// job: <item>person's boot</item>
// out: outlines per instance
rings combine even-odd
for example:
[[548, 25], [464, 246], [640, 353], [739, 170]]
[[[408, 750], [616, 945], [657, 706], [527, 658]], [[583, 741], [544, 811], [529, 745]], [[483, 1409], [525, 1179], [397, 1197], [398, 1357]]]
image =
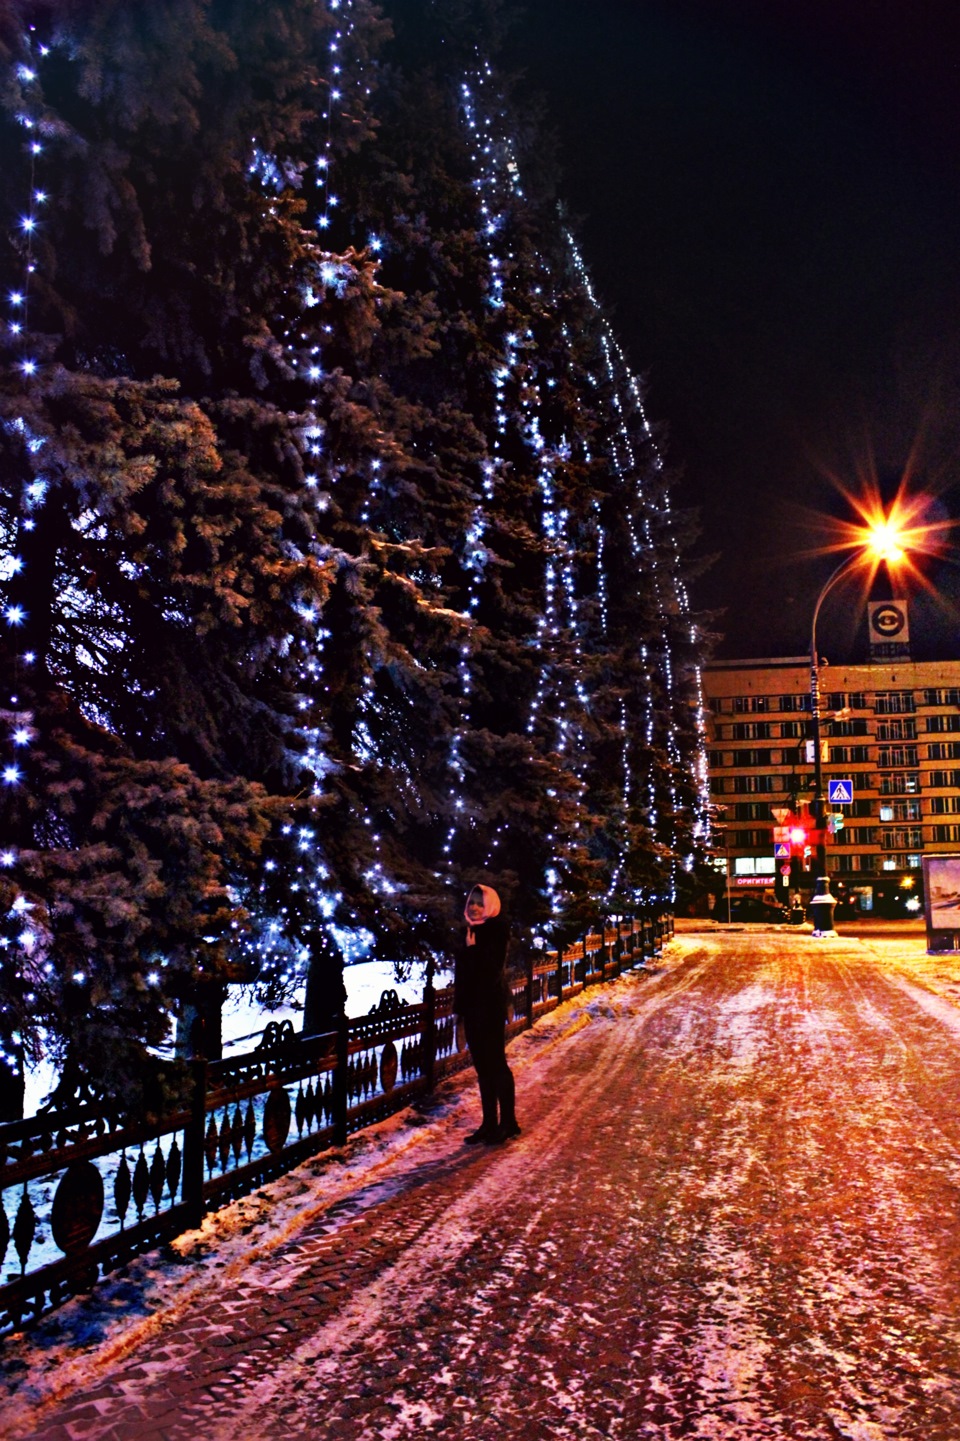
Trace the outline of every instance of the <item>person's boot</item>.
[[476, 1130], [468, 1135], [465, 1139], [464, 1144], [469, 1145], [473, 1145], [492, 1142], [496, 1136], [498, 1128], [490, 1126], [484, 1123]]
[[497, 1129], [496, 1138], [498, 1142], [503, 1142], [521, 1135], [521, 1130], [515, 1116], [501, 1122]]

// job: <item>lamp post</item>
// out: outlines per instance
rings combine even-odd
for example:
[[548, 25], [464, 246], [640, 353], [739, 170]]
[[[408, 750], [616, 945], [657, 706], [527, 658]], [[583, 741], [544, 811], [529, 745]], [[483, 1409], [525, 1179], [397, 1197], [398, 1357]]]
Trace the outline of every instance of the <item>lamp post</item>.
[[715, 818], [723, 829], [725, 865], [724, 869], [725, 887], [725, 900], [727, 916], [727, 923], [731, 924], [730, 856], [729, 845], [729, 820], [727, 816], [727, 807], [722, 805], [714, 806]]
[[[823, 884], [823, 918], [829, 922], [825, 927], [818, 925], [819, 918], [815, 913], [815, 925], [818, 931], [832, 930], [832, 911], [834, 903], [829, 893], [824, 835], [826, 817], [821, 750], [821, 728], [819, 666], [816, 637], [817, 621], [823, 601], [841, 578], [859, 565], [884, 560], [891, 566], [905, 557], [898, 534], [891, 522], [885, 521], [871, 527], [864, 535], [860, 548], [841, 562], [820, 590], [815, 603], [811, 625], [810, 654], [810, 680], [811, 724], [814, 752], [814, 791], [812, 809], [817, 836], [816, 847], [816, 879]], [[813, 902], [816, 912], [816, 895]]]
[[821, 729], [819, 667], [816, 638], [816, 626], [821, 606], [827, 595], [842, 576], [865, 559], [861, 552], [845, 559], [835, 570], [820, 591], [815, 604], [811, 626], [810, 655], [810, 679], [811, 725], [814, 754], [814, 791], [812, 810], [817, 837], [816, 846], [816, 873], [818, 877], [826, 874], [826, 848], [823, 836], [825, 817], [825, 805], [821, 748]]
[[725, 821], [724, 827], [725, 871], [725, 894], [727, 917], [727, 925], [731, 924], [732, 917], [731, 912], [731, 887], [730, 864], [729, 833], [729, 822]]

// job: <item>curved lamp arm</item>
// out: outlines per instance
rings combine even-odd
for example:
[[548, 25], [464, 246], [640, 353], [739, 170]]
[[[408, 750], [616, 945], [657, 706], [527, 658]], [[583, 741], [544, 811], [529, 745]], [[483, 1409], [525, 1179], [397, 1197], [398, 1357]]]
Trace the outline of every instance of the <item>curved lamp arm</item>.
[[839, 580], [850, 570], [856, 566], [863, 563], [865, 558], [862, 553], [856, 553], [845, 558], [834, 571], [820, 591], [815, 604], [811, 625], [811, 639], [810, 646], [811, 664], [817, 666], [816, 637], [816, 625], [822, 603], [828, 594]]
[[846, 557], [834, 571], [820, 591], [815, 604], [811, 626], [810, 661], [811, 691], [811, 722], [814, 750], [814, 785], [813, 808], [815, 823], [821, 838], [817, 841], [817, 871], [820, 876], [827, 876], [826, 850], [822, 835], [824, 820], [824, 795], [821, 744], [819, 670], [816, 641], [816, 625], [822, 602], [837, 583], [845, 574], [863, 562], [865, 558], [861, 551]]

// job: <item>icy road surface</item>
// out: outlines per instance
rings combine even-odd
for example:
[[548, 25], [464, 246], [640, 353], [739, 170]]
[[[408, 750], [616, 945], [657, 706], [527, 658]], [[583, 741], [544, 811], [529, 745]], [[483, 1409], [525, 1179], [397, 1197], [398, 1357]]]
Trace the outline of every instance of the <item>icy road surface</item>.
[[[94, 1350], [62, 1372], [68, 1384], [47, 1400], [22, 1382], [13, 1388], [5, 1435], [46, 1440], [209, 1441], [405, 1441], [423, 1436], [461, 1441], [716, 1438], [845, 1441], [960, 1441], [960, 1009], [914, 982], [881, 950], [851, 939], [820, 943], [803, 934], [746, 931], [677, 938], [659, 971], [587, 993], [511, 1046], [523, 1136], [501, 1148], [463, 1148], [477, 1108], [466, 1080], [448, 1087], [437, 1114], [418, 1129], [397, 1121], [371, 1163], [336, 1181], [330, 1161], [299, 1173], [300, 1201], [288, 1190], [277, 1203], [287, 1231], [246, 1259], [236, 1235], [204, 1250], [188, 1296], [159, 1283], [155, 1315], [119, 1343], [115, 1314]], [[56, 1345], [56, 1327], [77, 1327], [70, 1314], [8, 1348], [15, 1369]]]

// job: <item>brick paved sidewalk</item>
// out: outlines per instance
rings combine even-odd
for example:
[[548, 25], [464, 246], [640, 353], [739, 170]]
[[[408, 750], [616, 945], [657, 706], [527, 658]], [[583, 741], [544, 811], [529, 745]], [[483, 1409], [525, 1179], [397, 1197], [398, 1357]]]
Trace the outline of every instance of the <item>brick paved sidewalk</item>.
[[[90, 1296], [77, 1298], [25, 1333], [0, 1345], [0, 1439], [52, 1435], [100, 1435], [93, 1423], [111, 1397], [116, 1401], [130, 1377], [141, 1379], [154, 1370], [164, 1377], [178, 1406], [192, 1389], [203, 1391], [206, 1373], [217, 1376], [228, 1349], [219, 1307], [225, 1293], [249, 1295], [276, 1289], [275, 1278], [262, 1279], [273, 1265], [287, 1278], [302, 1236], [308, 1234], [314, 1217], [321, 1233], [338, 1226], [353, 1210], [374, 1207], [381, 1198], [416, 1185], [431, 1167], [478, 1154], [463, 1149], [463, 1137], [477, 1125], [479, 1105], [472, 1070], [449, 1078], [435, 1094], [401, 1115], [352, 1136], [344, 1149], [324, 1153], [254, 1194], [208, 1216], [201, 1231], [187, 1234], [162, 1252], [136, 1259], [122, 1275], [103, 1281]], [[591, 1012], [608, 1000], [609, 987], [564, 1005], [510, 1045], [511, 1064], [519, 1076], [588, 1024]], [[159, 1403], [149, 1421], [133, 1412], [129, 1436], [167, 1435], [153, 1425], [168, 1409]], [[172, 1346], [183, 1374], [172, 1374], [165, 1345], [153, 1350], [158, 1333], [177, 1337]], [[256, 1346], [232, 1301], [222, 1311], [233, 1318], [241, 1345]], [[328, 1265], [339, 1277], [322, 1282], [332, 1293], [344, 1290], [344, 1272], [335, 1258]], [[58, 1397], [83, 1396], [78, 1406], [57, 1407]], [[274, 1342], [294, 1326], [279, 1317]], [[126, 1367], [127, 1356], [152, 1358]], [[119, 1362], [125, 1380], [115, 1385]], [[239, 1281], [253, 1267], [253, 1281]]]
[[146, 1328], [130, 1352], [89, 1367], [83, 1382], [6, 1433], [20, 1441], [311, 1438], [362, 1441], [635, 1438], [789, 1438], [793, 1441], [956, 1441], [960, 1433], [960, 1143], [960, 1015], [936, 997], [933, 1009], [854, 941], [831, 944], [743, 934], [681, 941], [659, 976], [627, 978], [566, 1009], [550, 1034], [567, 1038], [551, 1047], [535, 1029], [514, 1046], [523, 1136], [500, 1149], [462, 1147], [474, 1110], [463, 1094], [415, 1140], [263, 1254]]

